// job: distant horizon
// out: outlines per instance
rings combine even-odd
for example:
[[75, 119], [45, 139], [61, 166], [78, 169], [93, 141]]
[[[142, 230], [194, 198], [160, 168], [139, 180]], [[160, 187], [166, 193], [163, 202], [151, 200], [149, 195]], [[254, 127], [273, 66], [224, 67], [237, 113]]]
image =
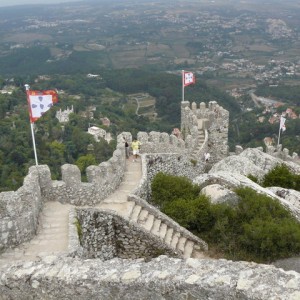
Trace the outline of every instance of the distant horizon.
[[55, 4], [71, 2], [77, 2], [81, 0], [0, 0], [0, 7], [10, 7], [24, 5], [31, 5], [36, 4], [40, 5]]

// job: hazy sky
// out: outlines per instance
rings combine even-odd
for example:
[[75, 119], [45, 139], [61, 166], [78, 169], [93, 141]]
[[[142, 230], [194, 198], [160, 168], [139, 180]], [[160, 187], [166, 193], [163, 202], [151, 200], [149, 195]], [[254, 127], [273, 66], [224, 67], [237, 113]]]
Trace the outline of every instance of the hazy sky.
[[0, 7], [7, 6], [21, 5], [32, 4], [53, 4], [57, 3], [74, 2], [79, 0], [0, 0]]

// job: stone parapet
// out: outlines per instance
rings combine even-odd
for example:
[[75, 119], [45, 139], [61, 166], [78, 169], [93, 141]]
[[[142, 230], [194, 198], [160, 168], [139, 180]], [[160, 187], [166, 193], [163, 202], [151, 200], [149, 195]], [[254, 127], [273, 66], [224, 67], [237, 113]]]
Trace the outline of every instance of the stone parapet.
[[24, 180], [23, 186], [15, 192], [4, 192], [0, 193], [0, 214], [1, 218], [0, 223], [0, 251], [7, 248], [16, 246], [21, 243], [30, 240], [36, 232], [39, 214], [43, 206], [43, 203], [47, 201], [58, 201], [62, 203], [67, 203], [75, 205], [88, 205], [92, 206], [100, 202], [116, 190], [120, 184], [123, 178], [125, 170], [125, 151], [123, 142], [119, 142], [111, 158], [106, 162], [101, 163], [99, 166], [89, 166], [86, 171], [88, 182], [82, 182], [79, 168], [74, 165], [66, 164], [62, 166], [62, 181], [52, 181], [49, 167], [45, 165], [34, 166], [29, 169], [29, 173]]
[[141, 143], [141, 153], [166, 153], [170, 152], [177, 153], [182, 153], [186, 152], [186, 147], [185, 142], [181, 139], [178, 138], [174, 135], [170, 135], [166, 133], [154, 132], [150, 132], [149, 134], [145, 132], [139, 132], [137, 136], [138, 139]]
[[199, 299], [232, 300], [241, 299], [246, 300], [261, 299], [259, 300], [282, 299], [291, 300], [300, 298], [300, 274], [292, 271], [287, 272], [273, 266], [242, 262], [234, 262], [222, 259], [218, 260], [206, 259], [189, 259], [185, 260], [161, 256], [148, 262], [141, 260], [125, 260], [117, 258], [105, 262], [99, 259], [85, 260], [63, 257], [47, 257], [40, 261], [23, 264], [16, 264], [4, 269], [0, 269], [0, 291], [1, 299], [5, 300], [34, 299], [38, 300], [51, 299], [80, 300], [85, 299], [94, 300], [99, 299], [130, 300], [151, 299]]
[[160, 172], [176, 176], [184, 176], [192, 180], [194, 178], [198, 175], [204, 172], [206, 167], [204, 162], [200, 161], [196, 162], [189, 158], [189, 156], [184, 154], [166, 153], [155, 153], [151, 154], [142, 154], [142, 178], [138, 186], [134, 191], [133, 194], [144, 199], [148, 201], [151, 197], [151, 183], [155, 175]]
[[17, 245], [23, 242], [30, 240], [36, 232], [38, 223], [39, 214], [43, 206], [43, 199], [39, 183], [39, 178], [38, 167], [34, 166], [30, 167], [28, 175], [26, 176], [22, 187], [15, 192], [4, 192], [0, 193], [0, 251]]

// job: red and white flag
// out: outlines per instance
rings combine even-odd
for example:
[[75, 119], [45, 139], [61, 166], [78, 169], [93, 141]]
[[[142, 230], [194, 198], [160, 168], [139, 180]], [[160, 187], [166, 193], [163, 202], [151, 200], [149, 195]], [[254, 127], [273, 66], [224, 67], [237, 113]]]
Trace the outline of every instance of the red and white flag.
[[183, 85], [186, 86], [191, 85], [189, 84], [194, 84], [195, 82], [195, 75], [191, 72], [183, 72]]
[[57, 93], [55, 90], [49, 90], [41, 91], [27, 90], [27, 99], [29, 108], [30, 120], [32, 124], [36, 121], [46, 112], [52, 107], [54, 103], [58, 102], [58, 98]]
[[285, 119], [282, 115], [280, 118], [280, 128], [282, 131], [283, 133], [286, 129], [285, 123], [286, 119], [286, 117]]

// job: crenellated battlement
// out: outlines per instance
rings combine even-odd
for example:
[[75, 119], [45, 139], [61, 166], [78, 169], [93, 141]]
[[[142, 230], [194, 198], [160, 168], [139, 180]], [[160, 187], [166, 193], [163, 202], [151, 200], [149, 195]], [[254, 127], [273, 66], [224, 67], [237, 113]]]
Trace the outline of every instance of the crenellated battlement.
[[[210, 101], [207, 106], [203, 101], [197, 106], [196, 102], [191, 103], [187, 101], [181, 102], [181, 130], [185, 137], [185, 141], [189, 141], [192, 152], [194, 154], [194, 158], [201, 158], [205, 152], [209, 152], [211, 156], [211, 161], [214, 163], [222, 159], [228, 155], [228, 136], [229, 116], [229, 112], [219, 105], [214, 101]], [[202, 135], [205, 135], [205, 142], [201, 150], [199, 148], [201, 142], [203, 142]]]
[[187, 145], [184, 140], [178, 138], [174, 135], [170, 135], [166, 133], [155, 132], [153, 131], [149, 133], [143, 132], [139, 132], [137, 136], [138, 140], [142, 143], [141, 147], [141, 151], [144, 153], [185, 153], [187, 149]]
[[36, 233], [38, 222], [38, 217], [46, 201], [56, 201], [81, 206], [88, 205], [92, 206], [102, 201], [118, 187], [123, 178], [125, 170], [125, 159], [124, 145], [121, 138], [119, 137], [117, 147], [112, 156], [108, 161], [102, 163], [97, 166], [89, 166], [86, 171], [88, 182], [82, 182], [80, 169], [75, 165], [66, 164], [61, 167], [62, 176], [62, 180], [51, 180], [51, 175], [49, 167], [45, 165], [34, 166], [30, 167], [28, 175], [24, 179], [23, 186], [14, 192], [4, 192], [0, 193], [0, 226], [1, 230], [0, 241], [0, 250], [14, 246], [31, 239]]

